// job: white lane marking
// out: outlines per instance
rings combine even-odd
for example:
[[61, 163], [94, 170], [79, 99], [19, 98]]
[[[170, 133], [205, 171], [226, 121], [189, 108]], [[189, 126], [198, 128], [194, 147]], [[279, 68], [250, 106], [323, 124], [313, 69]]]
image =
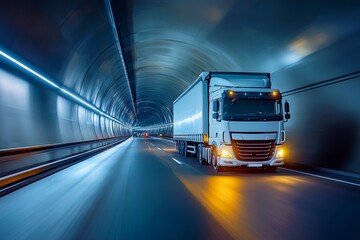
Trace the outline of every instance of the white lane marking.
[[150, 142], [151, 145], [154, 146], [154, 144]]
[[320, 178], [329, 180], [337, 182], [339, 182], [347, 184], [356, 186], [360, 187], [360, 184], [350, 182], [341, 180], [328, 177], [318, 175], [304, 172], [290, 169], [280, 167], [285, 170], [294, 172], [299, 173], [306, 175], [307, 175]]
[[158, 147], [156, 148], [159, 149], [161, 152], [162, 149]]
[[147, 141], [145, 141], [145, 143], [150, 151], [152, 151]]
[[183, 163], [174, 158], [170, 158], [173, 160], [177, 163], [179, 164], [183, 164]]

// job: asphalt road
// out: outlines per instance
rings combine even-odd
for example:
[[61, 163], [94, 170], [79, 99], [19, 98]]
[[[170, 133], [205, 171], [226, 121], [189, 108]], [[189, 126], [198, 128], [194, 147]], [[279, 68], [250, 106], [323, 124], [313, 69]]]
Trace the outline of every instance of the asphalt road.
[[276, 173], [238, 171], [215, 173], [211, 166], [200, 166], [194, 158], [187, 158], [177, 155], [172, 141], [153, 139], [133, 138], [111, 149], [0, 198], [0, 239], [231, 239], [360, 239], [360, 187], [281, 169]]

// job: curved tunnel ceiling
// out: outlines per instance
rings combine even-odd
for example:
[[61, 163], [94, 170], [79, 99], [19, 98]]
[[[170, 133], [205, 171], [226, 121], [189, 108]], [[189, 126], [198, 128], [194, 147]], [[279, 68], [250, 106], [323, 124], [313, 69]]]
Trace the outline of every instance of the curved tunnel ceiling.
[[[275, 72], [295, 63], [308, 55], [316, 52], [336, 41], [343, 36], [359, 30], [359, 26], [352, 23], [360, 21], [359, 12], [359, 3], [338, 1], [276, 1], [196, 0], [171, 1], [157, 0], [135, 0], [122, 4], [112, 0], [120, 28], [126, 30], [121, 32], [125, 50], [132, 61], [131, 65], [134, 69], [139, 125], [147, 126], [170, 122], [172, 118], [172, 103], [196, 78], [200, 72], [213, 70], [224, 71], [254, 71]], [[121, 27], [123, 22], [127, 22], [127, 27]], [[343, 29], [342, 25], [348, 25], [347, 29]]]
[[[112, 8], [122, 49], [119, 55], [116, 41], [107, 12], [105, 1], [100, 0], [34, 1], [16, 1], [8, 2], [0, 11], [0, 29], [2, 33], [0, 40], [2, 45], [65, 85], [98, 107], [122, 121], [135, 126], [151, 126], [172, 122], [172, 103], [196, 78], [203, 71], [255, 71], [276, 72], [296, 63], [310, 54], [314, 54], [359, 30], [360, 26], [359, 1], [301, 1], [213, 0], [155, 0], [111, 1]], [[281, 85], [285, 88], [294, 87], [300, 83], [285, 82]], [[120, 54], [124, 55], [126, 66], [123, 66]], [[129, 83], [125, 76], [129, 75]]]

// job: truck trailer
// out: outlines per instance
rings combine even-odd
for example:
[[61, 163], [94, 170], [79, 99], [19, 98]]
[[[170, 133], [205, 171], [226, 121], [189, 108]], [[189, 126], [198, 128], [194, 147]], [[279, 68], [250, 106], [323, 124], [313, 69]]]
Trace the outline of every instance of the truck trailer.
[[290, 118], [288, 101], [284, 103], [285, 113], [285, 121], [283, 114], [282, 96], [279, 90], [271, 88], [270, 73], [234, 72], [203, 72], [190, 87], [185, 90], [173, 103], [173, 139], [176, 144], [177, 151], [184, 156], [195, 155], [200, 164], [211, 164], [216, 171], [220, 171], [226, 167], [239, 167], [260, 168], [270, 171], [276, 171], [277, 167], [284, 164], [284, 150], [282, 146], [285, 141], [284, 123]]

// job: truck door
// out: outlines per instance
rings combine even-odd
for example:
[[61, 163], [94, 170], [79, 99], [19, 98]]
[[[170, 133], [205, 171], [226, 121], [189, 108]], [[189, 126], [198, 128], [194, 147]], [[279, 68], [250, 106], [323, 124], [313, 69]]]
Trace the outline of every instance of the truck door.
[[209, 126], [209, 144], [213, 144], [213, 142], [216, 142], [218, 146], [220, 142], [220, 139], [222, 136], [221, 118], [222, 118], [222, 103], [221, 98], [216, 98], [211, 101], [210, 104], [212, 107], [211, 111], [209, 111], [209, 119], [210, 117]]

